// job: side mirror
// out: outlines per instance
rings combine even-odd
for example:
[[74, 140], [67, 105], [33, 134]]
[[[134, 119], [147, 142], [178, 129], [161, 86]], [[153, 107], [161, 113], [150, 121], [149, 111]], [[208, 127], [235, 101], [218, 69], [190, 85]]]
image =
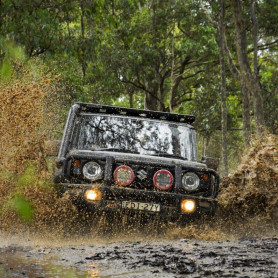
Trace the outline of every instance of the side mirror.
[[208, 168], [210, 168], [216, 171], [218, 170], [219, 164], [219, 159], [217, 158], [206, 157], [202, 157], [201, 162], [202, 163], [206, 164]]

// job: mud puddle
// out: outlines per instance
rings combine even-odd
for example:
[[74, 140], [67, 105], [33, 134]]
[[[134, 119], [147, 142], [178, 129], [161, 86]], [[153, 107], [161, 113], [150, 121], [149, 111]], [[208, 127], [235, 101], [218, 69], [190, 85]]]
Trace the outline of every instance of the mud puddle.
[[88, 277], [84, 272], [74, 268], [66, 266], [56, 264], [55, 260], [52, 256], [48, 256], [42, 252], [35, 249], [25, 248], [18, 246], [11, 246], [13, 247], [1, 248], [0, 253], [0, 277], [6, 278], [11, 277], [22, 277], [35, 278], [44, 277], [48, 278], [57, 277]]
[[278, 237], [246, 239], [230, 241], [205, 241], [184, 239], [172, 240], [163, 239], [157, 240], [135, 240], [104, 239], [83, 238], [70, 242], [40, 240], [36, 238], [25, 238], [24, 244], [18, 238], [2, 238], [0, 245], [0, 271], [1, 277], [117, 277], [183, 277], [187, 275], [191, 277], [278, 277]]

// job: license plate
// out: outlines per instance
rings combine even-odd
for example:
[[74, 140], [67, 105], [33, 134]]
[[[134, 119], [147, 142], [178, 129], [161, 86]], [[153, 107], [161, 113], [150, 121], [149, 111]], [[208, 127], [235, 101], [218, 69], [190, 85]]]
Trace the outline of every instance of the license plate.
[[122, 208], [127, 209], [141, 210], [146, 211], [159, 212], [160, 210], [160, 204], [145, 203], [141, 202], [123, 201], [122, 202]]

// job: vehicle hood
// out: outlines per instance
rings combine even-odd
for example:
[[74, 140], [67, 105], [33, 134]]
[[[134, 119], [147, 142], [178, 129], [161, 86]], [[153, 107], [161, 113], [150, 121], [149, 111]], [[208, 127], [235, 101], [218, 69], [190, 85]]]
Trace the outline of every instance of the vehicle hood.
[[201, 169], [207, 168], [207, 165], [205, 164], [194, 161], [190, 161], [174, 158], [146, 155], [129, 153], [105, 151], [101, 151], [79, 150], [71, 150], [69, 153], [70, 156], [82, 156], [96, 158], [101, 158], [105, 157], [110, 156], [116, 159], [134, 162], [135, 161], [148, 163], [148, 162], [160, 164], [179, 165], [186, 167], [192, 167], [196, 168]]

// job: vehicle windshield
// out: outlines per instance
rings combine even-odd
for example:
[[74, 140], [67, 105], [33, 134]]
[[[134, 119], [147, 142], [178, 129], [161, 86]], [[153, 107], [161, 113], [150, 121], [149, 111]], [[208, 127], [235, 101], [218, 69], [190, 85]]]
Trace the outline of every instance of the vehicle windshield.
[[110, 115], [88, 114], [82, 113], [76, 120], [72, 143], [72, 148], [80, 150], [96, 150], [113, 149], [125, 152], [132, 152], [147, 155], [175, 156], [190, 160], [197, 160], [197, 154], [195, 130], [184, 124], [180, 124], [164, 121]]

